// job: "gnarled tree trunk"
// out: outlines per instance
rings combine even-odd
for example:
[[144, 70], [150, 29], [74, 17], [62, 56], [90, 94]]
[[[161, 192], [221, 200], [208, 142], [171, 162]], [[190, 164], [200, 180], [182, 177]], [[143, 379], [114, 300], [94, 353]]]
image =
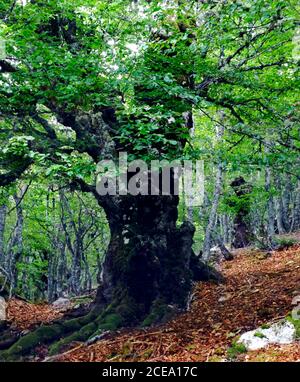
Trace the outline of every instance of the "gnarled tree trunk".
[[[186, 223], [180, 228], [176, 227], [178, 198], [174, 196], [159, 197], [155, 196], [127, 196], [118, 198], [114, 208], [106, 212], [111, 231], [111, 239], [103, 267], [103, 285], [100, 292], [107, 302], [112, 301], [119, 305], [118, 312], [123, 315], [129, 325], [134, 320], [139, 321], [143, 320], [156, 308], [157, 304], [164, 305], [172, 305], [174, 309], [185, 307], [192, 284], [192, 273], [190, 267], [190, 260], [192, 253], [192, 240], [194, 228], [190, 223]], [[155, 320], [159, 320], [163, 317], [155, 317]], [[135, 314], [131, 316], [134, 309]]]

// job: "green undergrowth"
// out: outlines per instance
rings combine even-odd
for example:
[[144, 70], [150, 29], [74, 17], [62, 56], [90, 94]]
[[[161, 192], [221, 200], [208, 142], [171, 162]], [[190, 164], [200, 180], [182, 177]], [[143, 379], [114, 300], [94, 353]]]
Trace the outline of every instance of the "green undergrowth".
[[227, 353], [227, 357], [230, 359], [236, 359], [238, 355], [242, 354], [247, 352], [247, 350], [244, 344], [240, 343], [239, 343], [236, 341], [234, 341], [231, 346], [231, 347], [228, 348]]

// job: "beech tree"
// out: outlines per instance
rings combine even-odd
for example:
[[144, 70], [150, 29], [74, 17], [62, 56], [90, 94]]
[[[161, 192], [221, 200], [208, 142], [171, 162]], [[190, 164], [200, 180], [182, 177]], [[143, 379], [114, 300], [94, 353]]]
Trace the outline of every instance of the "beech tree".
[[[175, 195], [98, 195], [96, 188], [96, 166], [103, 158], [118, 162], [119, 152], [127, 152], [130, 159], [159, 160], [184, 159], [189, 141], [189, 132], [193, 127], [193, 115], [200, 110], [210, 116], [213, 109], [225, 113], [224, 141], [230, 136], [236, 145], [245, 138], [263, 146], [267, 130], [275, 131], [269, 155], [283, 155], [288, 151], [290, 160], [299, 155], [298, 133], [295, 112], [298, 65], [293, 56], [293, 38], [297, 24], [296, 1], [213, 1], [156, 0], [152, 1], [88, 0], [57, 1], [31, 0], [24, 5], [6, 0], [0, 7], [0, 36], [6, 43], [5, 57], [0, 60], [1, 163], [0, 182], [2, 188], [16, 181], [42, 172], [46, 178], [51, 175], [68, 181], [70, 187], [93, 195], [106, 214], [111, 236], [103, 265], [102, 279], [93, 308], [86, 315], [40, 328], [18, 340], [12, 347], [1, 354], [3, 358], [14, 358], [29, 351], [41, 341], [53, 342], [52, 353], [74, 340], [85, 340], [105, 331], [136, 324], [150, 325], [164, 320], [173, 313], [185, 308], [194, 280], [221, 279], [217, 273], [192, 252], [194, 228], [190, 221], [177, 226], [179, 197]], [[295, 120], [287, 129], [283, 122], [289, 117]], [[127, 173], [129, 180], [135, 173]]]

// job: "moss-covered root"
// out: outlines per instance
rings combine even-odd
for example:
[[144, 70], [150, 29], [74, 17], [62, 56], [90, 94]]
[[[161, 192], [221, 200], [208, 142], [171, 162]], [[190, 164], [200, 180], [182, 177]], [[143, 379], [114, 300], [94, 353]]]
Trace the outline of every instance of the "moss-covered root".
[[149, 313], [143, 321], [142, 324], [143, 327], [147, 327], [166, 322], [170, 320], [178, 311], [176, 308], [171, 306], [167, 304], [162, 300], [161, 299], [157, 299], [157, 300], [153, 302], [151, 309]]
[[19, 360], [24, 356], [32, 352], [35, 347], [41, 344], [47, 344], [53, 342], [70, 334], [79, 331], [90, 324], [91, 322], [91, 326], [98, 316], [99, 310], [95, 308], [88, 315], [81, 317], [65, 321], [58, 322], [50, 325], [41, 326], [35, 330], [26, 335], [22, 337], [7, 350], [0, 352], [0, 360], [11, 361]]
[[98, 319], [92, 322], [91, 322], [84, 326], [78, 331], [73, 333], [67, 337], [60, 340], [52, 345], [49, 350], [49, 355], [53, 355], [57, 354], [66, 349], [69, 344], [76, 341], [84, 342], [91, 338], [104, 332], [110, 330], [116, 330], [124, 324], [124, 321], [120, 315], [114, 313], [110, 313], [102, 316]]

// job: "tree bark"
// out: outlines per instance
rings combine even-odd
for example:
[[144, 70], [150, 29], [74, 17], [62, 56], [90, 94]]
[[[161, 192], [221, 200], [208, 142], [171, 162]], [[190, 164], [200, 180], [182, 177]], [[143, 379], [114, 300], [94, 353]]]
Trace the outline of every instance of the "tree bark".
[[293, 207], [291, 223], [290, 232], [293, 232], [299, 229], [300, 227], [300, 180], [298, 180], [295, 186], [295, 188], [293, 198]]
[[103, 285], [99, 290], [98, 297], [108, 302], [114, 301], [119, 307], [118, 312], [125, 318], [126, 324], [132, 324], [146, 320], [161, 321], [165, 312], [163, 307], [156, 318], [154, 313], [158, 305], [166, 307], [171, 305], [173, 310], [184, 309], [192, 286], [193, 278], [193, 271], [190, 267], [194, 229], [193, 225], [186, 222], [179, 229], [176, 225], [178, 200], [177, 196], [139, 196], [134, 197], [130, 196], [118, 197], [115, 208], [107, 210], [107, 216], [111, 232], [111, 239], [103, 266]]
[[289, 232], [291, 227], [291, 204], [292, 186], [291, 175], [289, 174], [285, 174], [284, 177], [284, 186], [282, 198], [283, 207], [284, 215], [283, 213], [284, 223], [287, 232]]
[[[271, 248], [275, 247], [273, 242], [275, 233], [275, 216], [274, 199], [272, 193], [272, 169], [270, 164], [269, 162], [266, 166], [265, 173], [265, 189], [268, 195], [267, 210], [267, 243]], [[271, 144], [270, 141], [267, 141], [265, 147], [265, 152], [267, 156], [270, 152], [269, 148]]]
[[6, 205], [2, 205], [1, 207], [0, 205], [0, 264], [1, 266], [4, 262], [5, 251], [4, 248], [4, 239], [5, 227], [6, 221], [7, 207]]
[[17, 261], [21, 258], [23, 250], [23, 220], [24, 222], [23, 213], [22, 200], [27, 190], [28, 186], [24, 185], [21, 189], [20, 193], [14, 195], [15, 206], [16, 212], [16, 223], [10, 240], [8, 244], [7, 249], [5, 264], [5, 268], [8, 273], [9, 277], [10, 287], [10, 296], [12, 296], [17, 285], [18, 274], [17, 273]]
[[236, 215], [234, 221], [234, 233], [233, 246], [236, 248], [242, 248], [247, 246], [252, 242], [253, 236], [251, 231], [249, 218], [250, 206], [248, 198], [251, 191], [251, 185], [247, 184], [243, 177], [237, 177], [231, 184], [232, 188], [234, 189], [235, 193], [239, 200], [236, 204]]
[[[205, 237], [203, 247], [203, 258], [205, 262], [209, 261], [210, 249], [212, 245], [212, 239], [214, 230], [216, 225], [219, 202], [222, 190], [223, 180], [223, 165], [222, 160], [223, 159], [219, 158], [216, 171], [215, 185], [212, 204], [210, 212], [208, 224], [206, 228]], [[223, 125], [217, 125], [216, 130], [216, 140], [218, 145], [221, 142], [224, 134], [224, 129]], [[221, 115], [221, 120], [223, 117]]]
[[277, 191], [278, 194], [275, 198], [276, 219], [276, 221], [279, 234], [283, 234], [287, 232], [286, 231], [284, 223], [284, 219], [283, 214], [284, 216], [284, 211], [282, 199], [282, 189], [280, 177], [280, 174], [275, 177], [275, 184]]

